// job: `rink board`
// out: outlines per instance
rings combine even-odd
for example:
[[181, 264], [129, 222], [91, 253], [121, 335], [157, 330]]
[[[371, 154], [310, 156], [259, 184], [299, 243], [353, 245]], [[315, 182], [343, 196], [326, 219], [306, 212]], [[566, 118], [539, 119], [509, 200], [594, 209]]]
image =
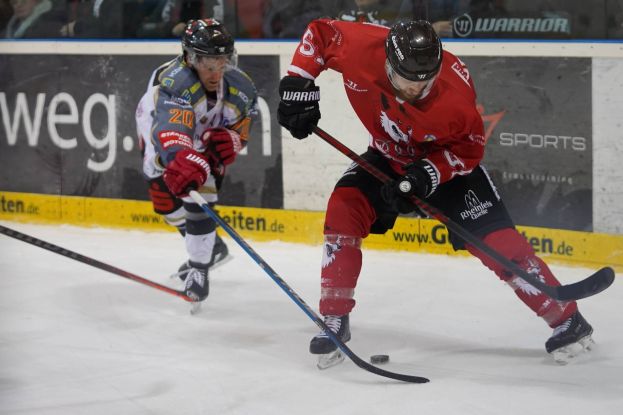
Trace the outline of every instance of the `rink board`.
[[[150, 202], [125, 200], [32, 194], [28, 193], [0, 192], [0, 219], [24, 222], [86, 226], [95, 226], [152, 231], [175, 231], [160, 216], [154, 213]], [[553, 263], [593, 267], [607, 265], [613, 266], [617, 272], [623, 272], [623, 235], [618, 235], [518, 226], [519, 231], [523, 233], [539, 255]], [[253, 208], [229, 206], [218, 206], [220, 216], [245, 238], [260, 241], [279, 241], [318, 245], [322, 242], [324, 212]], [[447, 229], [435, 219], [398, 218], [395, 228], [383, 235], [372, 235], [365, 240], [365, 248], [456, 255], [448, 241]]]

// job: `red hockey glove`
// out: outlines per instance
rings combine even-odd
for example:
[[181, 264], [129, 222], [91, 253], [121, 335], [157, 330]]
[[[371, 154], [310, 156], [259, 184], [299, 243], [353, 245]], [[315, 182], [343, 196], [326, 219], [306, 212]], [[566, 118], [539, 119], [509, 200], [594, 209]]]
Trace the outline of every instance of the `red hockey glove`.
[[220, 163], [226, 166], [234, 162], [236, 155], [242, 150], [242, 144], [240, 136], [236, 131], [225, 128], [211, 128], [204, 132], [201, 139], [206, 145], [208, 152]]
[[190, 149], [185, 149], [176, 153], [175, 157], [166, 167], [163, 178], [170, 191], [177, 197], [182, 197], [187, 196], [190, 190], [195, 190], [205, 183], [210, 174], [210, 167], [208, 161], [202, 154]]

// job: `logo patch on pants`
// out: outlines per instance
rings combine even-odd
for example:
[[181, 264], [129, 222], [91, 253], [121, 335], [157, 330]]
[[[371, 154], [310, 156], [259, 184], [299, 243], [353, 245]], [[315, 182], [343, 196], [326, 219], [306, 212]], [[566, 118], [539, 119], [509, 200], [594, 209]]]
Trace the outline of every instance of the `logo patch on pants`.
[[469, 190], [465, 196], [466, 209], [459, 213], [463, 220], [470, 218], [471, 220], [475, 220], [484, 215], [488, 213], [488, 208], [492, 208], [493, 204], [492, 202], [488, 200], [481, 202], [473, 190]]

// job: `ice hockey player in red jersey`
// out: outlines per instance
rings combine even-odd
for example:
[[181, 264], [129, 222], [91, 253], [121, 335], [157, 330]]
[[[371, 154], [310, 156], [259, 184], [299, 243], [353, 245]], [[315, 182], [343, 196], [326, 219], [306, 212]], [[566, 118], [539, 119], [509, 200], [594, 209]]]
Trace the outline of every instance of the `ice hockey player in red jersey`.
[[[483, 121], [476, 107], [476, 93], [467, 67], [460, 59], [443, 49], [439, 38], [428, 21], [401, 22], [389, 28], [376, 25], [320, 19], [310, 23], [297, 48], [286, 76], [280, 82], [279, 122], [298, 139], [307, 138], [320, 119], [319, 101], [320, 92], [314, 81], [323, 70], [331, 69], [341, 73], [347, 96], [355, 112], [370, 134], [369, 148], [361, 157], [395, 179], [386, 186], [357, 165], [351, 165], [337, 183], [329, 199], [324, 223], [324, 248], [321, 275], [320, 311], [327, 325], [345, 342], [351, 339], [349, 316], [355, 304], [354, 293], [362, 263], [361, 241], [371, 233], [383, 233], [392, 228], [399, 213], [409, 213], [416, 209], [406, 198], [414, 194], [423, 199], [529, 273], [536, 275], [545, 283], [552, 286], [560, 285], [548, 267], [535, 253], [531, 246], [517, 230], [485, 168], [481, 164], [485, 143]], [[478, 258], [513, 289], [516, 295], [555, 331], [544, 345], [557, 361], [563, 363], [592, 345], [592, 328], [578, 311], [576, 302], [557, 302], [514, 275], [451, 232], [450, 239], [454, 249], [465, 249]], [[311, 340], [310, 353], [320, 356], [319, 366], [328, 366], [341, 360], [340, 352], [323, 331]]]

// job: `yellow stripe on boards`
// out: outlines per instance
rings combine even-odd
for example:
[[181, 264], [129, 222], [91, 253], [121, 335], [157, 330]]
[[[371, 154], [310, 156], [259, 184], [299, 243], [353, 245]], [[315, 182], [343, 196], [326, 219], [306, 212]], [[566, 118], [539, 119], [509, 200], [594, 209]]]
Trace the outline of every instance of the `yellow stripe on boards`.
[[[109, 199], [8, 192], [0, 192], [0, 220], [50, 224], [68, 224], [80, 226], [94, 226], [152, 231], [176, 231], [173, 227], [165, 223], [161, 216], [154, 213], [151, 202], [116, 199]], [[591, 267], [612, 266], [618, 272], [623, 272], [623, 235], [618, 235], [518, 226], [518, 230], [525, 235], [539, 256], [551, 263]], [[320, 245], [323, 240], [323, 230], [324, 212], [301, 211], [227, 206], [218, 206], [220, 216], [245, 238], [260, 241], [280, 241], [316, 245]], [[394, 228], [383, 235], [370, 235], [364, 242], [364, 248], [452, 255], [468, 255], [465, 251], [455, 252], [450, 245], [446, 228], [436, 220], [408, 218], [401, 217], [397, 220]]]

